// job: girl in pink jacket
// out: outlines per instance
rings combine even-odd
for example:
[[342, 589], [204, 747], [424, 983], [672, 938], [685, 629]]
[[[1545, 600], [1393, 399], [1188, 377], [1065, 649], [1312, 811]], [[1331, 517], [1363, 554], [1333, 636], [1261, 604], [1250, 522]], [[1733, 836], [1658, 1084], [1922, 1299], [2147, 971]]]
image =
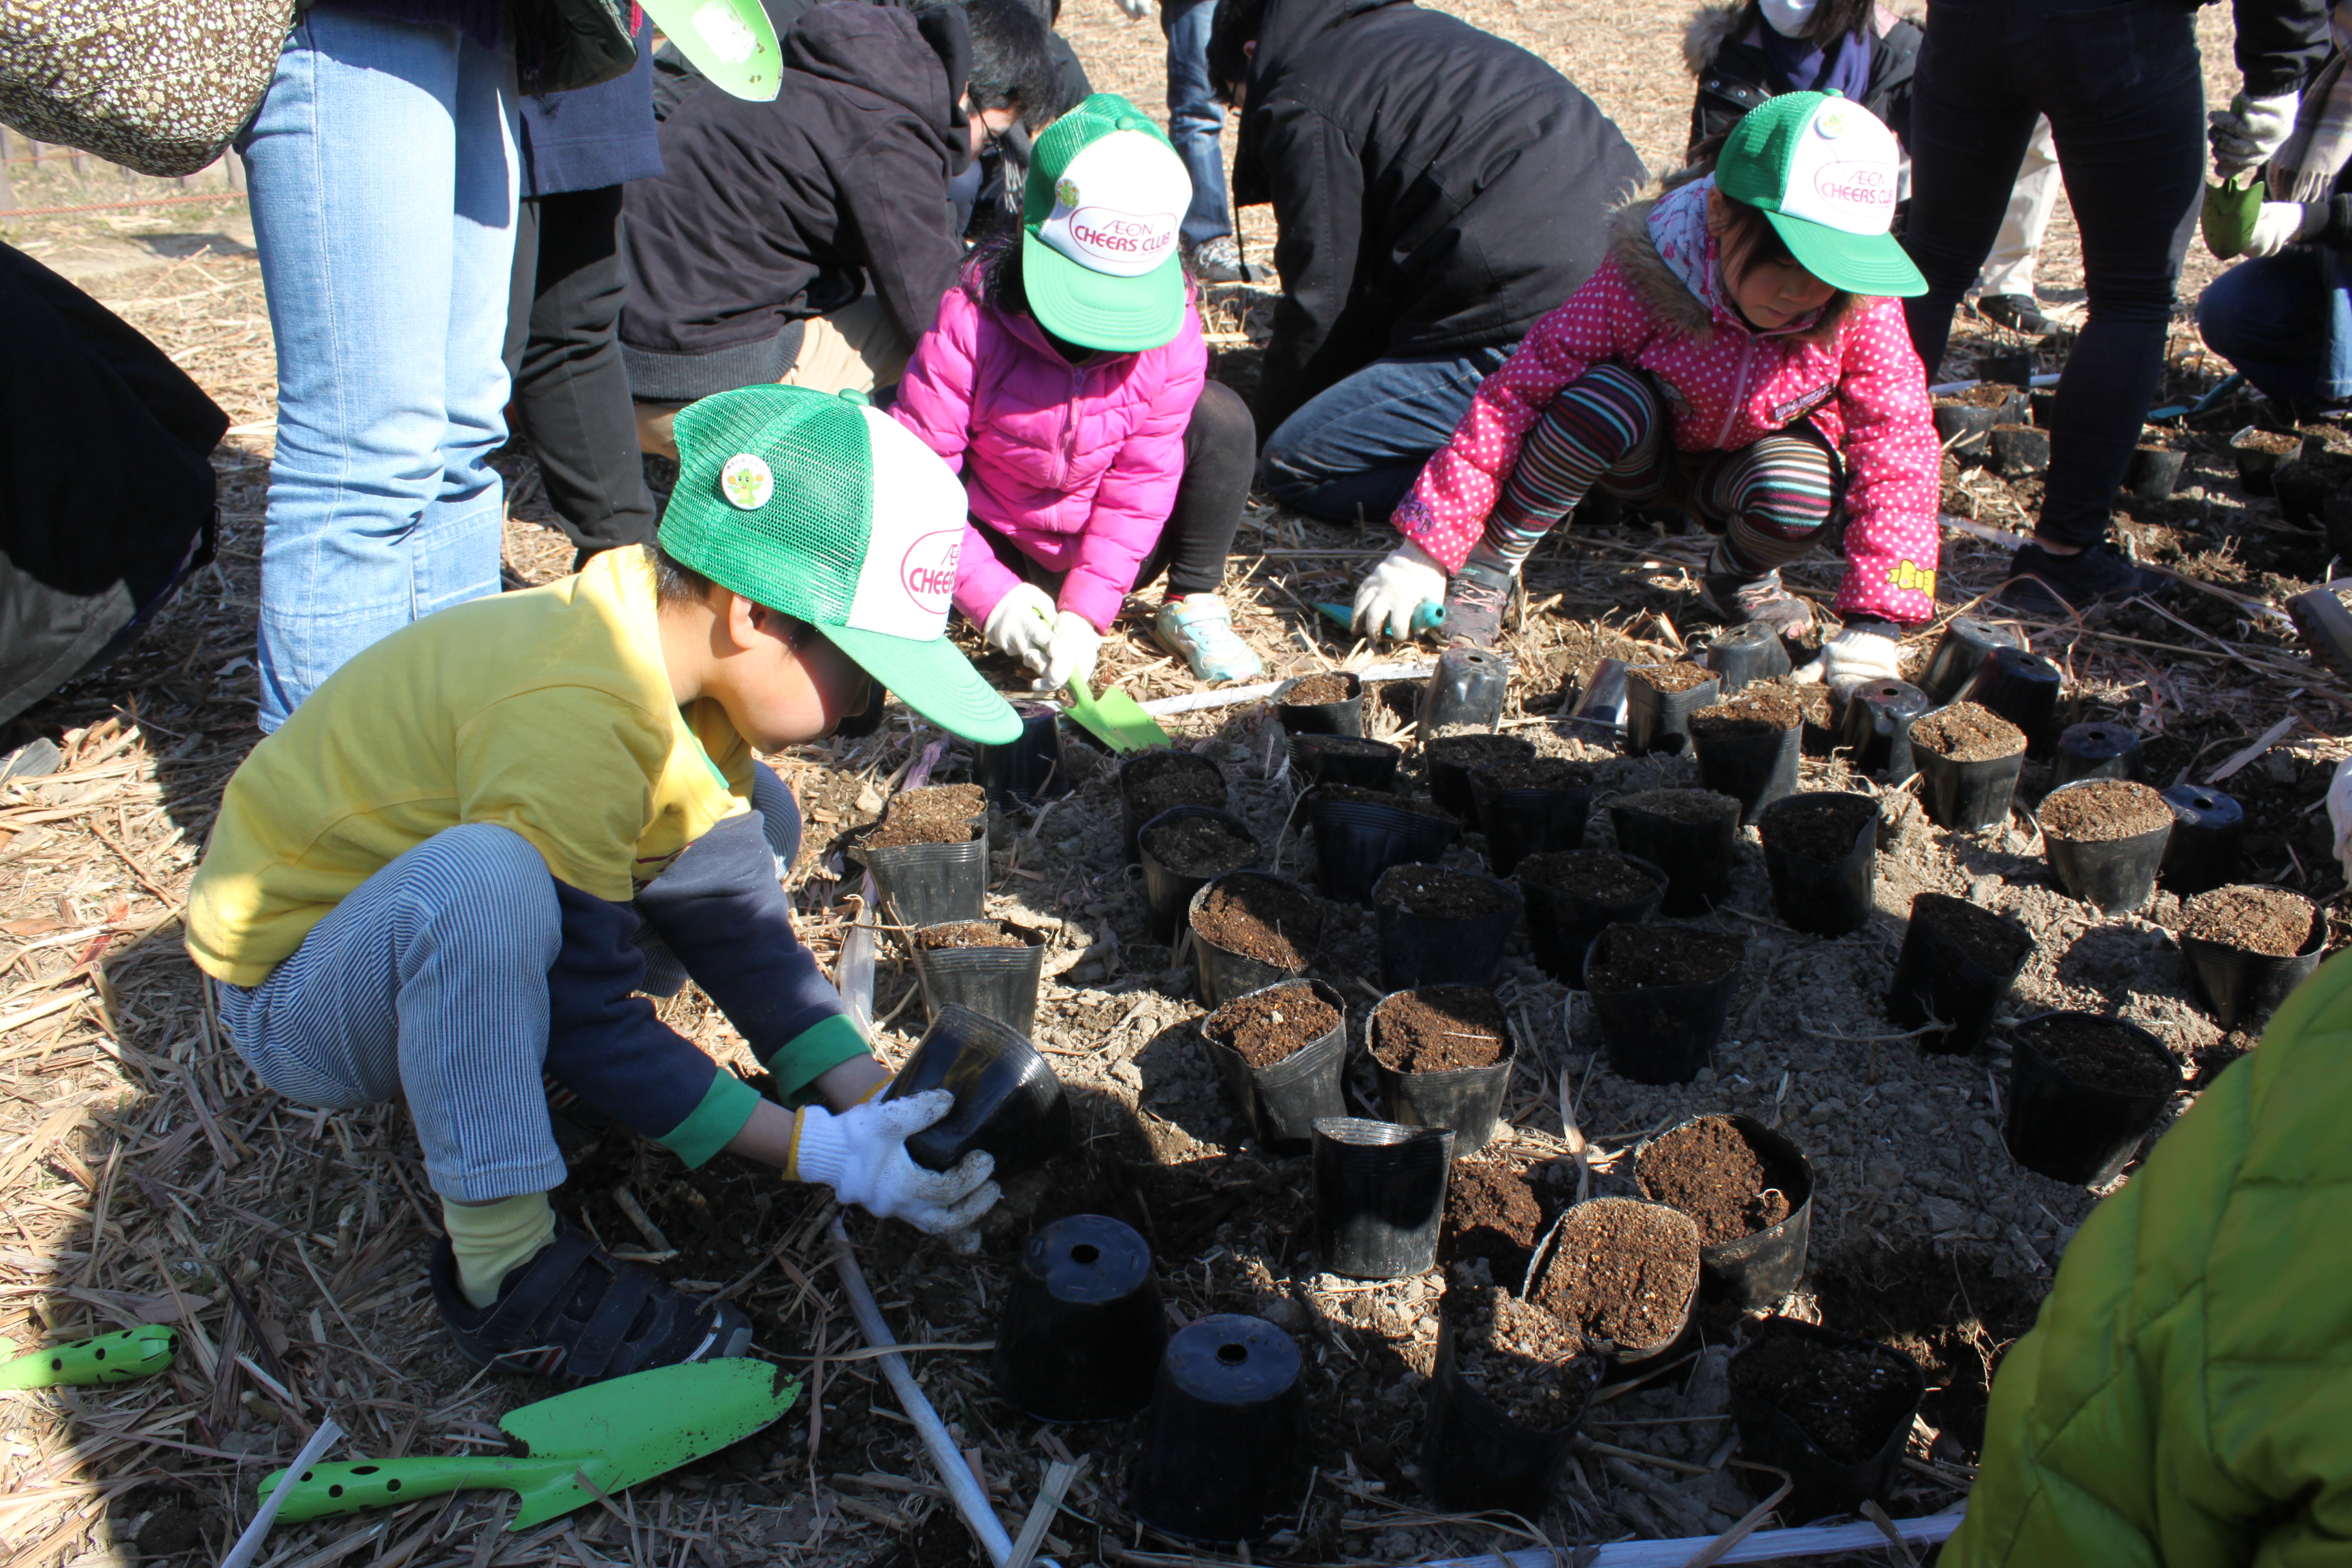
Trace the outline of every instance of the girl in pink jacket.
[[1611, 257], [1486, 380], [1447, 446], [1432, 458], [1393, 520], [1407, 540], [1359, 587], [1358, 626], [1402, 637], [1422, 603], [1444, 595], [1447, 638], [1491, 645], [1528, 552], [1594, 487], [1635, 504], [1682, 503], [1718, 535], [1703, 578], [1701, 605], [1727, 623], [1763, 622], [1790, 636], [1811, 626], [1811, 608], [1781, 587], [1779, 568], [1826, 535], [1841, 511], [1846, 571], [1833, 606], [1845, 624], [1811, 672], [1833, 681], [1894, 677], [1900, 626], [1933, 616], [1940, 458], [1920, 364], [1894, 297], [1924, 292], [1920, 276], [1889, 232], [1899, 158], [1894, 135], [1868, 111], [1835, 95], [1801, 91], [1768, 100], [1730, 131], [1713, 172], [1623, 211]]
[[1026, 184], [1022, 235], [978, 258], [942, 300], [937, 321], [915, 349], [892, 413], [962, 476], [970, 509], [952, 601], [994, 647], [1031, 668], [1042, 691], [1092, 679], [1097, 651], [1129, 593], [1166, 573], [1167, 591], [1153, 630], [1203, 680], [1247, 679], [1262, 670], [1217, 594], [1254, 465], [1255, 425], [1239, 395], [1205, 378], [1207, 353], [1178, 252], [1177, 226], [1190, 201], [1190, 178], [1159, 126], [1115, 94], [1095, 94], [1038, 137]]

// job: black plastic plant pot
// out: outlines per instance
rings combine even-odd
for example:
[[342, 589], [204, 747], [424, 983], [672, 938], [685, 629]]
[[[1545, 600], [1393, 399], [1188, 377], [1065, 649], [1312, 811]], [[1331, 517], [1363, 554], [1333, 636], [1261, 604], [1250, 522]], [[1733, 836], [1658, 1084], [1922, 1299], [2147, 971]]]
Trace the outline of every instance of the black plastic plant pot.
[[1457, 1136], [1449, 1126], [1412, 1126], [1350, 1117], [1319, 1119], [1313, 1124], [1310, 1157], [1316, 1253], [1324, 1269], [1352, 1278], [1383, 1279], [1421, 1274], [1433, 1268], [1444, 1212], [1447, 1176]]
[[1338, 676], [1349, 688], [1349, 695], [1339, 700], [1318, 702], [1293, 701], [1290, 695], [1303, 680], [1327, 679], [1320, 676], [1299, 677], [1284, 683], [1272, 697], [1277, 720], [1287, 735], [1327, 734], [1360, 737], [1363, 734], [1363, 687], [1360, 677], [1344, 671]]
[[1288, 745], [1292, 766], [1307, 784], [1331, 784], [1383, 791], [1392, 789], [1402, 757], [1401, 747], [1349, 736], [1334, 738], [1307, 734], [1292, 736]]
[[2300, 952], [2288, 958], [2183, 933], [2178, 940], [2189, 964], [2193, 989], [2203, 999], [2221, 1029], [2258, 1033], [2286, 997], [2315, 971], [2322, 958], [2328, 934], [2326, 916], [2315, 910], [2310, 934]]
[[2252, 494], [2273, 494], [2274, 476], [2280, 468], [2301, 454], [2301, 441], [2296, 437], [2248, 426], [2232, 436], [2230, 443], [2242, 486]]
[[2058, 710], [2063, 684], [2063, 674], [2052, 661], [2021, 648], [1994, 649], [1979, 666], [1958, 700], [1974, 701], [2016, 725], [2027, 736], [2026, 756], [2037, 761], [2049, 760], [2055, 748], [2058, 729]]
[[[1179, 932], [1183, 930], [1192, 897], [1210, 881], [1230, 871], [1255, 868], [1263, 858], [1264, 847], [1243, 819], [1229, 812], [1209, 806], [1183, 805], [1169, 809], [1144, 825], [1139, 835], [1139, 854], [1147, 901], [1147, 931], [1151, 941], [1172, 946]], [[1214, 821], [1246, 838], [1249, 846], [1245, 858], [1237, 863], [1188, 870], [1163, 863], [1151, 844], [1155, 834], [1187, 821]]]
[[[1879, 808], [1875, 798], [1846, 792], [1811, 792], [1780, 800], [1762, 813], [1757, 823], [1775, 908], [1783, 921], [1799, 931], [1824, 936], [1838, 936], [1861, 929], [1872, 913]], [[1826, 858], [1818, 852], [1825, 845], [1790, 843], [1791, 832], [1802, 819], [1819, 812], [1831, 820], [1850, 811], [1856, 820], [1855, 830], [1839, 855]], [[1819, 837], [1818, 831], [1800, 837]]]
[[2186, 461], [2187, 453], [2153, 446], [2139, 446], [2128, 460], [2124, 481], [2125, 489], [2137, 499], [2149, 503], [2168, 500], [2176, 489]]
[[[1255, 995], [1296, 987], [1306, 989], [1341, 1013], [1342, 1022], [1327, 1034], [1266, 1068], [1254, 1068], [1236, 1051], [1202, 1031], [1201, 1039], [1231, 1099], [1259, 1142], [1276, 1151], [1295, 1152], [1308, 1145], [1316, 1121], [1348, 1115], [1341, 1088], [1347, 1045], [1343, 1000], [1336, 990], [1322, 981], [1297, 980], [1265, 988]], [[1195, 1025], [1200, 1029], [1216, 1019], [1213, 1012]]]
[[983, 918], [989, 867], [985, 824], [975, 824], [971, 840], [962, 844], [918, 844], [860, 848], [859, 855], [873, 876], [886, 910], [895, 924], [910, 928]]
[[1618, 926], [1603, 929], [1587, 952], [1584, 982], [1598, 1018], [1609, 1066], [1619, 1076], [1647, 1086], [1691, 1083], [1721, 1040], [1745, 963], [1734, 962], [1719, 978], [1699, 984], [1642, 986], [1621, 990], [1595, 989], [1591, 977], [1609, 955], [1611, 942], [1644, 930], [1699, 931], [1696, 927]]
[[1169, 1330], [1150, 1248], [1137, 1230], [1112, 1217], [1085, 1213], [1059, 1219], [1032, 1234], [1021, 1251], [1002, 1315], [991, 1366], [997, 1389], [1006, 1400], [1037, 1419], [1058, 1422], [1120, 1419], [1142, 1410], [1150, 1402]]
[[1261, 1318], [1223, 1313], [1202, 1317], [1172, 1335], [1162, 1353], [1127, 1499], [1129, 1510], [1152, 1529], [1177, 1539], [1205, 1543], [1231, 1543], [1263, 1539], [1295, 1517], [1306, 1494], [1305, 1398], [1300, 1352], [1291, 1336]]
[[1854, 770], [1878, 777], [1891, 786], [1909, 780], [1916, 772], [1910, 742], [1911, 725], [1931, 707], [1931, 701], [1920, 689], [1901, 680], [1863, 682], [1849, 692], [1842, 718], [1838, 744], [1849, 753]]
[[2141, 750], [2139, 736], [2129, 726], [2092, 721], [2069, 726], [2059, 734], [2053, 774], [2053, 787], [2091, 778], [2134, 779], [2138, 775]]
[[1784, 642], [1769, 624], [1757, 623], [1727, 630], [1706, 647], [1700, 662], [1718, 674], [1720, 691], [1727, 697], [1757, 681], [1768, 680], [1790, 673], [1793, 667]]
[[982, 744], [975, 747], [974, 775], [992, 804], [1002, 810], [1031, 807], [1070, 792], [1070, 782], [1064, 765], [1058, 710], [1046, 704], [1020, 703], [1013, 706], [1022, 721], [1022, 732], [1016, 740], [1001, 745]]
[[1765, 1168], [1764, 1186], [1779, 1191], [1791, 1206], [1786, 1217], [1763, 1230], [1700, 1247], [1701, 1291], [1707, 1300], [1729, 1303], [1743, 1310], [1768, 1310], [1795, 1290], [1803, 1277], [1810, 1244], [1811, 1202], [1815, 1185], [1810, 1163], [1797, 1144], [1778, 1131], [1742, 1114], [1694, 1118], [1637, 1145], [1635, 1155], [1636, 1182], [1643, 1197], [1663, 1202], [1642, 1166], [1646, 1152], [1658, 1142], [1704, 1121], [1718, 1120], [1728, 1123]]
[[1956, 402], [1937, 401], [1933, 406], [1933, 423], [1941, 445], [1963, 466], [1984, 467], [1990, 459], [1989, 439], [2003, 411], [1999, 407], [1978, 406]]
[[1734, 845], [1740, 824], [1737, 802], [1713, 821], [1692, 823], [1630, 806], [1619, 801], [1609, 806], [1617, 846], [1623, 854], [1660, 868], [1669, 880], [1660, 909], [1668, 915], [1703, 914], [1723, 901], [1728, 890]]
[[2031, 386], [2026, 395], [2032, 424], [2044, 430], [2053, 429], [2057, 405], [2057, 390], [2053, 387], [2039, 388]]
[[951, 1090], [956, 1100], [949, 1115], [908, 1138], [905, 1147], [916, 1163], [933, 1171], [950, 1170], [971, 1152], [984, 1151], [995, 1157], [995, 1176], [1001, 1181], [1043, 1164], [1076, 1142], [1073, 1113], [1063, 1087], [1045, 1058], [1023, 1034], [968, 1008], [951, 1005], [941, 1009], [884, 1093], [884, 1099], [896, 1100], [938, 1089]]
[[1580, 1425], [1608, 1364], [1604, 1356], [1582, 1354], [1560, 1369], [1559, 1377], [1573, 1398], [1573, 1415], [1558, 1426], [1543, 1429], [1517, 1420], [1461, 1374], [1450, 1320], [1443, 1312], [1423, 1432], [1422, 1458], [1425, 1483], [1441, 1508], [1455, 1512], [1510, 1511], [1538, 1520], [1549, 1507], [1564, 1475]]
[[[1176, 804], [1202, 805], [1223, 808], [1228, 802], [1227, 785], [1222, 771], [1213, 761], [1192, 752], [1156, 750], [1132, 757], [1118, 766], [1117, 780], [1121, 807], [1124, 850], [1129, 864], [1139, 859], [1138, 835], [1144, 823]], [[1195, 799], [1152, 805], [1139, 799], [1139, 794], [1150, 782], [1174, 772], [1194, 775], [1190, 782]]]
[[1586, 784], [1559, 787], [1509, 787], [1495, 784], [1489, 765], [1472, 770], [1470, 780], [1473, 815], [1486, 838], [1488, 865], [1496, 876], [1509, 876], [1521, 859], [1531, 854], [1576, 849], [1581, 846], [1591, 810], [1591, 786]]
[[[2024, 1166], [2058, 1182], [2092, 1187], [2104, 1186], [2121, 1173], [2179, 1085], [2177, 1063], [2158, 1037], [2134, 1025], [2093, 1015], [2047, 1012], [2021, 1020], [2014, 1032], [2003, 1138], [2010, 1153]], [[2148, 1089], [2125, 1089], [2083, 1082], [2052, 1059], [2034, 1041], [2037, 1026], [2049, 1027], [2053, 1020], [2084, 1020], [2136, 1037], [2126, 1048], [2172, 1068], [2172, 1080], [2159, 1088], [2151, 1064]]]
[[1760, 721], [1722, 722], [1702, 721], [1690, 731], [1701, 788], [1738, 800], [1741, 822], [1751, 822], [1772, 803], [1794, 794], [1798, 786], [1802, 740], [1801, 725], [1778, 730]]
[[[1475, 769], [1495, 763], [1531, 761], [1537, 754], [1533, 742], [1522, 739], [1495, 735], [1441, 737], [1437, 742], [1423, 742], [1426, 785], [1433, 804], [1465, 822], [1477, 822], [1470, 776]], [[1448, 739], [1472, 742], [1459, 747], [1447, 747], [1441, 742]]]
[[[1974, 1052], [1985, 1040], [1994, 1018], [2037, 945], [2032, 934], [2017, 922], [1949, 895], [1925, 892], [1915, 897], [1908, 927], [1898, 952], [1887, 1001], [1888, 1016], [1899, 1030], [1927, 1030], [1916, 1037], [1919, 1049], [1931, 1054], [1966, 1055]], [[1964, 942], [1937, 922], [1966, 921], [1979, 927], [1974, 940]]]
[[2042, 473], [2049, 468], [2051, 450], [2050, 432], [2029, 425], [1996, 425], [1990, 439], [1993, 468], [2000, 474], [2014, 477]]
[[[1738, 1363], [1765, 1349], [1769, 1340], [1754, 1340], [1734, 1358], [1729, 1409], [1739, 1436], [1741, 1454], [1751, 1462], [1788, 1472], [1794, 1488], [1783, 1505], [1783, 1518], [1800, 1523], [1858, 1510], [1865, 1500], [1885, 1500], [1895, 1483], [1926, 1385], [1924, 1372], [1914, 1359], [1892, 1348], [1794, 1320], [1767, 1319], [1762, 1329], [1769, 1336], [1790, 1335], [1814, 1344], [1832, 1345], [1885, 1363], [1895, 1385], [1887, 1391], [1876, 1446], [1860, 1460], [1833, 1457], [1780, 1404], [1744, 1390]], [[1777, 1489], [1778, 1479], [1763, 1470], [1745, 1472], [1743, 1481], [1758, 1492]]]
[[2173, 809], [2176, 821], [2158, 872], [2164, 888], [2184, 898], [2237, 881], [2243, 857], [2245, 824], [2242, 807], [2233, 797], [2210, 786], [2181, 784], [2160, 792]]
[[2009, 816], [2026, 756], [2022, 751], [2003, 757], [1975, 761], [1956, 761], [1915, 743], [1912, 754], [1922, 780], [1921, 800], [1932, 822], [1949, 830], [1975, 832], [2002, 825]]
[[1381, 1012], [1399, 997], [1421, 994], [1432, 988], [1391, 994], [1374, 1006], [1367, 1023], [1368, 1051], [1382, 1109], [1391, 1122], [1411, 1127], [1450, 1129], [1453, 1133], [1452, 1158], [1466, 1158], [1481, 1151], [1491, 1140], [1499, 1122], [1516, 1058], [1516, 1042], [1506, 1026], [1501, 1059], [1489, 1066], [1432, 1071], [1405, 1071], [1391, 1066], [1378, 1051]]
[[1312, 896], [1288, 879], [1256, 870], [1241, 870], [1211, 879], [1195, 891], [1187, 906], [1187, 923], [1191, 930], [1191, 943], [1202, 1003], [1213, 1010], [1224, 1002], [1297, 976], [1305, 967], [1288, 968], [1222, 947], [1200, 931], [1195, 918], [1213, 891], [1221, 887], [1239, 889], [1255, 884], [1269, 885], [1307, 899]]
[[1512, 665], [1507, 657], [1487, 650], [1458, 646], [1444, 649], [1423, 690], [1418, 711], [1418, 737], [1423, 743], [1452, 730], [1466, 728], [1493, 731], [1499, 724], [1506, 706]]
[[1959, 616], [1948, 622], [1931, 657], [1926, 671], [1917, 684], [1938, 705], [1950, 702], [1968, 683], [1979, 667], [1998, 647], [2023, 647], [2021, 637], [2014, 629], [1970, 617]]
[[1601, 931], [1612, 924], [1645, 922], [1656, 917], [1668, 887], [1665, 872], [1630, 855], [1623, 857], [1656, 878], [1654, 885], [1627, 898], [1610, 900], [1547, 886], [1521, 876], [1517, 881], [1524, 897], [1531, 957], [1545, 972], [1574, 991], [1583, 989], [1583, 957]]
[[[2043, 836], [2049, 863], [2063, 890], [2111, 916], [2142, 910], [2154, 896], [2158, 875], [2173, 826], [2169, 820], [2153, 829], [2124, 838], [2077, 841], [2060, 837], [2045, 826]], [[2070, 791], [2078, 791], [2111, 781], [2089, 779], [2057, 788], [2043, 797], [2040, 810], [2046, 813], [2051, 801]]]
[[1395, 805], [1317, 792], [1308, 797], [1307, 809], [1317, 843], [1319, 889], [1326, 898], [1368, 905], [1378, 879], [1395, 865], [1415, 862], [1437, 862], [1460, 832], [1460, 824], [1451, 817], [1415, 808], [1399, 797]]
[[1624, 749], [1627, 755], [1643, 755], [1654, 752], [1671, 755], [1686, 754], [1691, 745], [1690, 715], [1720, 700], [1720, 679], [1710, 679], [1683, 691], [1663, 692], [1644, 679], [1645, 672], [1657, 666], [1633, 666], [1627, 669], [1627, 696], [1623, 734]]
[[2319, 463], [2305, 460], [2286, 464], [2274, 472], [2273, 487], [2283, 520], [2293, 526], [2310, 527], [2320, 521], [2326, 494], [2336, 486], [2336, 475]]
[[1046, 934], [1001, 921], [985, 922], [1021, 942], [1020, 946], [925, 946], [925, 934], [943, 928], [925, 927], [913, 933], [909, 947], [924, 997], [928, 1017], [936, 1019], [948, 1005], [964, 1006], [1027, 1037], [1033, 1030], [1046, 943]]
[[1382, 889], [1394, 879], [1425, 871], [1428, 866], [1408, 864], [1391, 868], [1374, 888], [1373, 898], [1381, 977], [1384, 989], [1393, 991], [1436, 984], [1486, 985], [1491, 984], [1502, 959], [1504, 946], [1521, 920], [1525, 903], [1515, 884], [1466, 872], [1447, 872], [1485, 885], [1496, 895], [1496, 908], [1468, 916], [1427, 915], [1399, 907], [1383, 897]]
[[[1984, 382], [2002, 384], [2021, 389], [2021, 396], [2011, 400], [2013, 404], [2022, 405], [2022, 391], [2030, 386], [2034, 363], [2032, 349], [2021, 349], [1979, 354], [1976, 362], [1977, 375]], [[2022, 417], [2021, 405], [2018, 416]]]

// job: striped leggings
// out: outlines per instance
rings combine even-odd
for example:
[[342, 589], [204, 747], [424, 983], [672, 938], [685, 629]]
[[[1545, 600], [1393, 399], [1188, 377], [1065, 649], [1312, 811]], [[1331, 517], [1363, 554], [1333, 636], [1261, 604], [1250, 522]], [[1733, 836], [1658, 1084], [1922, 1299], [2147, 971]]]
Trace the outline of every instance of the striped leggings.
[[[1486, 528], [1485, 549], [1515, 567], [1597, 485], [1603, 492], [1637, 506], [1660, 501], [1676, 476], [1670, 417], [1651, 381], [1635, 372], [1605, 361], [1563, 389], [1530, 430]], [[1760, 576], [1807, 551], [1834, 512], [1841, 489], [1838, 459], [1822, 440], [1785, 432], [1766, 437], [1746, 447], [1709, 456], [1683, 497], [1722, 538], [1724, 551], [1743, 575]]]

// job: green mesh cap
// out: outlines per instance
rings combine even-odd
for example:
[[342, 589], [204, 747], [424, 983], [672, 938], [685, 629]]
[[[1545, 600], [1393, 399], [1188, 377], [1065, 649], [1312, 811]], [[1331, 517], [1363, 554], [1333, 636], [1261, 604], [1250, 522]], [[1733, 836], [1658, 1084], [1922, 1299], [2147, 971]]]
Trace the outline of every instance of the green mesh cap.
[[1126, 353], [1161, 347], [1178, 335], [1187, 309], [1179, 235], [1181, 220], [1192, 199], [1192, 182], [1159, 124], [1117, 94], [1097, 93], [1058, 119], [1036, 139], [1024, 194], [1022, 274], [1029, 307], [1049, 332], [1085, 348]]
[[856, 397], [782, 385], [757, 385], [706, 397], [679, 411], [674, 423], [680, 473], [659, 525], [658, 543], [671, 557], [736, 594], [811, 625], [924, 718], [960, 737], [981, 743], [1004, 743], [1020, 733], [1019, 717], [944, 637], [967, 517], [964, 493], [952, 472], [906, 428]]
[[1924, 278], [1889, 231], [1896, 203], [1901, 154], [1894, 133], [1870, 111], [1835, 93], [1808, 92], [1780, 94], [1749, 111], [1731, 129], [1717, 158], [1714, 182], [1724, 195], [1761, 209], [1798, 262], [1822, 281], [1847, 292], [1880, 296], [1914, 296], [1927, 292]]

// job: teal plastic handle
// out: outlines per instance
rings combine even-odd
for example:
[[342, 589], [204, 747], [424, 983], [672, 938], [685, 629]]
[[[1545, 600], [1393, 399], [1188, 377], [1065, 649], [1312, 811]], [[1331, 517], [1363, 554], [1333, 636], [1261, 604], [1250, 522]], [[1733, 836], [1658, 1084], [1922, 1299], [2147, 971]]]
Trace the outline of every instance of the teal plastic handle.
[[33, 1352], [0, 1365], [0, 1389], [30, 1389], [56, 1386], [88, 1386], [122, 1383], [167, 1370], [173, 1363], [179, 1337], [177, 1330], [160, 1325], [144, 1326]]
[[[1415, 608], [1411, 623], [1412, 631], [1416, 636], [1425, 634], [1443, 626], [1447, 615], [1442, 603], [1425, 601]], [[1315, 602], [1316, 609], [1340, 627], [1349, 629], [1353, 624], [1353, 611], [1349, 605], [1333, 602]]]
[[[278, 1518], [288, 1522], [349, 1514], [469, 1489], [515, 1490], [529, 1500], [556, 1500], [552, 1493], [572, 1499], [549, 1510], [542, 1507], [537, 1517], [549, 1517], [589, 1500], [593, 1494], [575, 1485], [574, 1473], [584, 1470], [597, 1480], [604, 1462], [571, 1457], [528, 1458], [492, 1456], [414, 1458], [316, 1464], [305, 1471], [282, 1505]], [[259, 1496], [266, 1500], [287, 1471], [280, 1468], [259, 1481]]]

